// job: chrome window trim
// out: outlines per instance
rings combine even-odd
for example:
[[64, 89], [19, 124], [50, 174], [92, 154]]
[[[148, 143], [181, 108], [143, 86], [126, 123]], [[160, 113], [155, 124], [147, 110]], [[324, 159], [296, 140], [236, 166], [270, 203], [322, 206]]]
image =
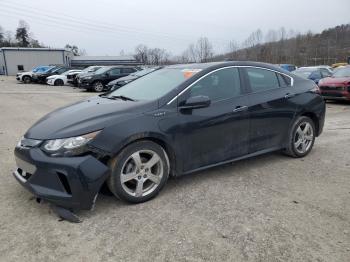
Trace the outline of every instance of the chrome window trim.
[[169, 105], [180, 96], [190, 88], [202, 79], [207, 76], [217, 71], [229, 68], [256, 68], [271, 71], [285, 76], [291, 79], [291, 83], [290, 86], [292, 87], [294, 84], [294, 78], [284, 73], [280, 72], [279, 71], [263, 67], [255, 66], [245, 66], [241, 65], [239, 66], [228, 66], [220, 68], [217, 69], [207, 73], [188, 86], [179, 93], [168, 102], [167, 105]]

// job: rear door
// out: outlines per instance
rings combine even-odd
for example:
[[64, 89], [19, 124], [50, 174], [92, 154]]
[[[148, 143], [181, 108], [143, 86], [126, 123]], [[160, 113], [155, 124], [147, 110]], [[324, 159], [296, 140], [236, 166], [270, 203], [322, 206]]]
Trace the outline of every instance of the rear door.
[[128, 75], [136, 71], [135, 69], [131, 68], [122, 68], [121, 71], [121, 77], [127, 76]]
[[111, 81], [112, 81], [121, 77], [121, 68], [114, 68], [110, 70], [109, 70], [107, 75], [108, 76], [104, 78], [103, 83], [105, 85], [106, 85]]
[[281, 147], [284, 143], [287, 137], [289, 129], [294, 118], [297, 106], [293, 98], [296, 94], [295, 90], [291, 85], [292, 81], [290, 77], [287, 76], [268, 69], [252, 67], [245, 67], [243, 70], [248, 89], [248, 102], [250, 117], [250, 138], [249, 153], [253, 153], [262, 150]]

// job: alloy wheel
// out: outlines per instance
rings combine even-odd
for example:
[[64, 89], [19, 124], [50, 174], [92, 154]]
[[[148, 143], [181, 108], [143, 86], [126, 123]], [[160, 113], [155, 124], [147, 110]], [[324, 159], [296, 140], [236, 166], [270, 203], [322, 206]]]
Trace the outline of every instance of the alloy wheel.
[[309, 150], [312, 145], [314, 137], [314, 132], [312, 127], [310, 123], [306, 122], [301, 122], [296, 130], [294, 137], [294, 145], [295, 149], [298, 153], [303, 154]]
[[123, 188], [126, 193], [132, 196], [137, 197], [143, 197], [148, 195], [155, 191], [160, 184], [164, 173], [164, 168], [163, 163], [159, 155], [155, 152], [151, 150], [141, 150], [132, 154], [125, 162], [121, 170], [120, 179]]
[[102, 92], [104, 87], [102, 83], [100, 82], [96, 82], [94, 85], [94, 90], [97, 92]]

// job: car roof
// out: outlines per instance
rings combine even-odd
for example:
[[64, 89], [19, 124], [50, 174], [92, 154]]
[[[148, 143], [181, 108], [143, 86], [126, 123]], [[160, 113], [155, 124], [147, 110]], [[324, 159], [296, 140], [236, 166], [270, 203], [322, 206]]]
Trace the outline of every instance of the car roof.
[[284, 74], [288, 74], [289, 73], [277, 66], [272, 64], [259, 62], [245, 61], [226, 61], [222, 62], [216, 62], [202, 63], [182, 64], [170, 65], [164, 68], [177, 69], [203, 69], [201, 70], [208, 69], [214, 69], [229, 66], [242, 66], [261, 67], [269, 69], [280, 72]]

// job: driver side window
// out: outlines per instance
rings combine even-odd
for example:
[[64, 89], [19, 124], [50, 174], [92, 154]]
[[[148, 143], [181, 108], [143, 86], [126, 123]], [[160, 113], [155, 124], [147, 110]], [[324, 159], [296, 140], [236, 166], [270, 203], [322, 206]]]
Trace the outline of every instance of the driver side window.
[[238, 68], [225, 68], [212, 73], [200, 80], [190, 88], [189, 93], [189, 97], [198, 96], [208, 96], [212, 102], [213, 102], [234, 97], [241, 95], [241, 89], [239, 73]]

